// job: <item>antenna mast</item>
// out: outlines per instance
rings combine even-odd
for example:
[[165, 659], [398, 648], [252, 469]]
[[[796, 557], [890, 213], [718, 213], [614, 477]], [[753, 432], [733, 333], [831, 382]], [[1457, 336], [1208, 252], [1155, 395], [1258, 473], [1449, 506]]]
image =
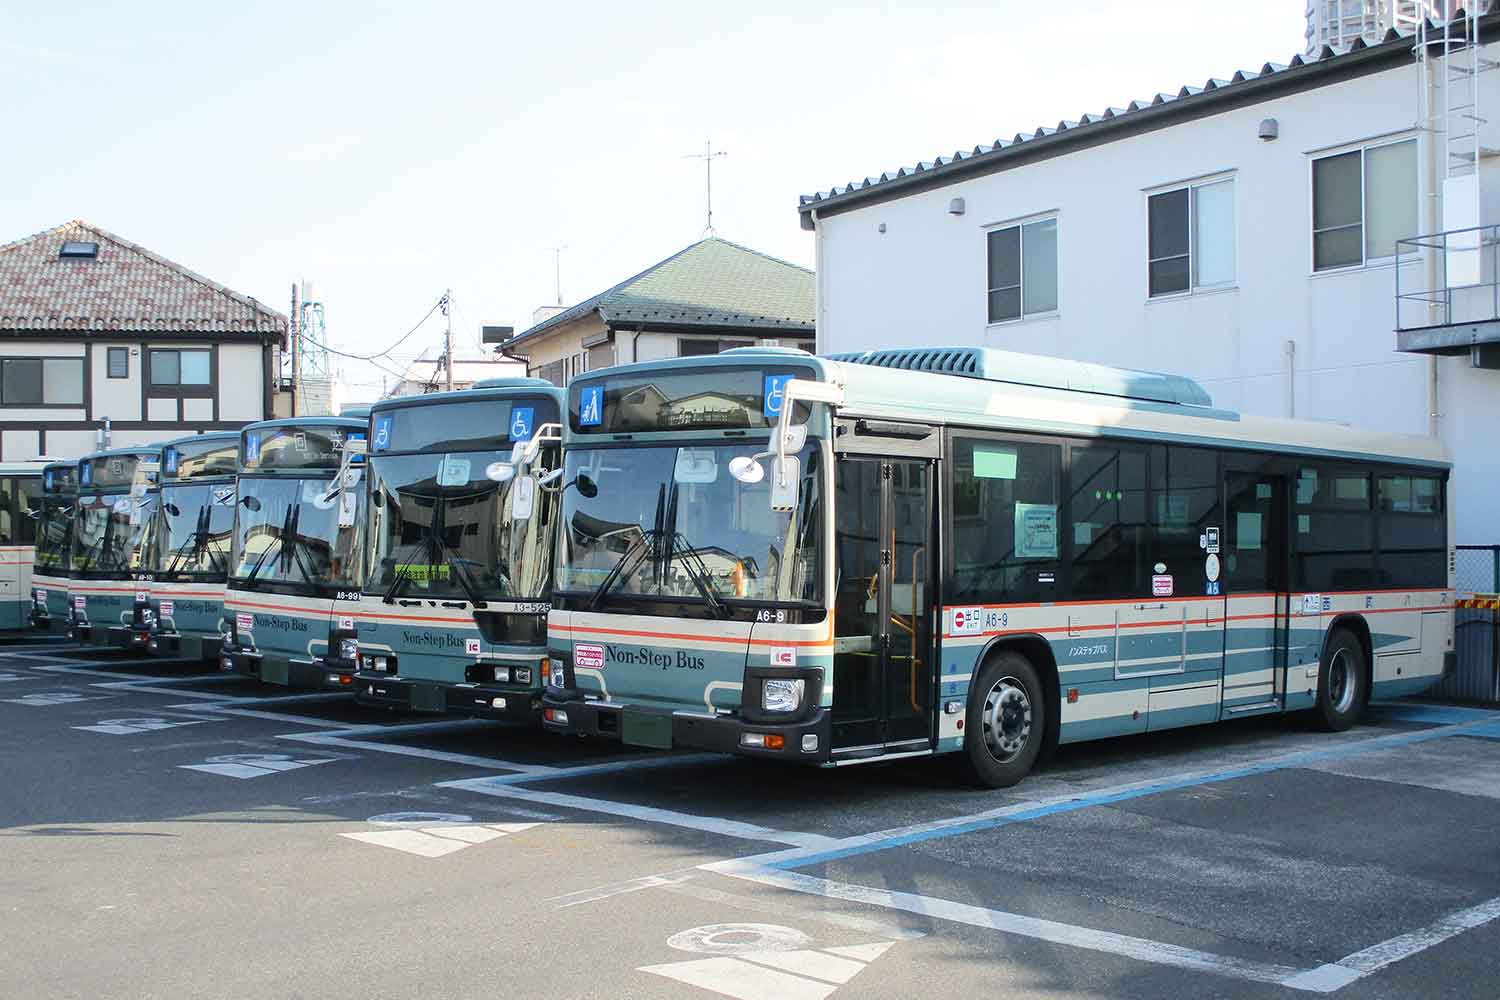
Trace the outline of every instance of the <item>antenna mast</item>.
[[712, 221], [712, 166], [714, 159], [729, 155], [726, 151], [714, 151], [710, 140], [705, 145], [704, 153], [687, 154], [684, 158], [698, 159], [704, 161], [706, 173], [706, 224], [704, 234], [713, 236], [715, 232]]

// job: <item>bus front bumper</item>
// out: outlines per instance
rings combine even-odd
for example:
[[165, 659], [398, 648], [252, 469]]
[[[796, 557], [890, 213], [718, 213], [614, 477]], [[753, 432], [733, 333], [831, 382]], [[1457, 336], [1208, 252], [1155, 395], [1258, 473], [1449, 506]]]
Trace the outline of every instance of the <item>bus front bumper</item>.
[[285, 659], [278, 657], [267, 657], [259, 652], [247, 649], [221, 650], [219, 657], [220, 669], [258, 679], [262, 682], [296, 689], [353, 692], [353, 666], [319, 660]]
[[149, 629], [141, 626], [120, 626], [109, 626], [106, 633], [106, 644], [124, 650], [145, 650], [148, 646], [150, 635]]
[[460, 714], [489, 720], [528, 723], [537, 723], [541, 712], [541, 692], [537, 690], [509, 688], [477, 684], [403, 679], [388, 673], [361, 671], [354, 675], [355, 698], [360, 704], [413, 711]]
[[812, 764], [828, 762], [832, 719], [827, 709], [817, 708], [810, 717], [795, 722], [779, 723], [751, 722], [737, 715], [712, 715], [659, 708], [612, 704], [570, 697], [565, 693], [549, 692], [543, 701], [543, 729], [552, 732], [614, 740], [629, 745], [662, 749], [688, 748]]

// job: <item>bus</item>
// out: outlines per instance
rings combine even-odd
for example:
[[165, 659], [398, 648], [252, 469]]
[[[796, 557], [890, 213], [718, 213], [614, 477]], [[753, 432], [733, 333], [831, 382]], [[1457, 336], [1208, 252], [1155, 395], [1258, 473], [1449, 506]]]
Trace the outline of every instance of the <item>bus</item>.
[[347, 408], [343, 416], [283, 418], [249, 424], [240, 434], [236, 510], [225, 598], [226, 630], [219, 656], [220, 669], [286, 687], [350, 691], [357, 655], [354, 620], [360, 589], [360, 541], [365, 513], [361, 464], [351, 464], [346, 442], [366, 438], [367, 411], [355, 417]]
[[1421, 692], [1454, 664], [1449, 463], [1438, 442], [1306, 422], [1245, 417], [1218, 408], [1192, 380], [979, 348], [928, 348], [818, 358], [798, 351], [754, 349], [588, 373], [570, 382], [544, 727], [651, 747], [688, 746], [832, 766], [953, 752], [974, 781], [993, 788], [1016, 783], [1056, 744], [1267, 714], [1309, 710], [1335, 731], [1354, 724], [1369, 699]]
[[28, 628], [33, 605], [32, 578], [35, 555], [35, 530], [42, 502], [43, 463], [39, 461], [0, 463], [0, 631], [18, 631]]
[[68, 630], [72, 617], [69, 591], [71, 572], [71, 545], [77, 497], [77, 462], [51, 462], [44, 466], [40, 504], [36, 507], [35, 530], [35, 552], [32, 577], [32, 626], [37, 631], [61, 635]]
[[73, 616], [68, 636], [85, 644], [128, 646], [137, 623], [137, 595], [145, 594], [152, 565], [150, 526], [156, 505], [156, 485], [161, 453], [159, 445], [98, 451], [85, 456], [78, 463], [76, 510], [71, 547], [71, 576], [69, 588]]
[[185, 656], [215, 664], [219, 661], [224, 629], [224, 593], [234, 525], [239, 436], [236, 432], [216, 432], [185, 437], [164, 443], [155, 530], [155, 572], [138, 619], [142, 625], [135, 637], [152, 655]]
[[[467, 390], [394, 398], [371, 407], [366, 574], [357, 620], [360, 663], [354, 694], [361, 704], [533, 723], [538, 721], [546, 662], [546, 625], [557, 497], [555, 485], [536, 486], [559, 462], [561, 391], [542, 379], [489, 380]], [[512, 462], [515, 449], [549, 437], [552, 443], [538, 447], [532, 465]]]

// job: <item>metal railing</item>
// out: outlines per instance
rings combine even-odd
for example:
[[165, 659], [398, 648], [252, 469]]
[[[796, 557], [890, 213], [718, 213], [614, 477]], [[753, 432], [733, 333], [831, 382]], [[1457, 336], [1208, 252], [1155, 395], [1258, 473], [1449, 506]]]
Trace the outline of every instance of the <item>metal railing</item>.
[[[1500, 223], [1396, 240], [1395, 268], [1396, 301], [1396, 331], [1402, 331], [1500, 320]], [[1419, 279], [1403, 281], [1403, 270], [1417, 270]]]
[[[1500, 702], [1500, 609], [1468, 608], [1460, 607], [1456, 612], [1455, 626], [1456, 670], [1430, 691], [1431, 696], [1466, 701], [1492, 703]], [[1459, 545], [1456, 552], [1455, 583], [1458, 596], [1500, 593], [1500, 545]]]

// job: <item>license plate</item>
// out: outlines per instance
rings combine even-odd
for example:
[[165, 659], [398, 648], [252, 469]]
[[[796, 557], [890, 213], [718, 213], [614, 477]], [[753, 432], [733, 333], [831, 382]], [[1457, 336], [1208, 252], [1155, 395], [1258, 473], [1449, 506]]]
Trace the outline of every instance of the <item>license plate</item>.
[[264, 659], [261, 664], [260, 677], [262, 681], [273, 684], [284, 685], [289, 684], [289, 663], [284, 661]]
[[410, 690], [410, 705], [413, 710], [434, 712], [445, 711], [447, 707], [445, 691], [441, 686], [426, 684], [413, 684]]
[[673, 745], [672, 736], [672, 718], [671, 714], [634, 711], [625, 708], [622, 712], [621, 729], [621, 740], [626, 744], [659, 749], [671, 749]]

